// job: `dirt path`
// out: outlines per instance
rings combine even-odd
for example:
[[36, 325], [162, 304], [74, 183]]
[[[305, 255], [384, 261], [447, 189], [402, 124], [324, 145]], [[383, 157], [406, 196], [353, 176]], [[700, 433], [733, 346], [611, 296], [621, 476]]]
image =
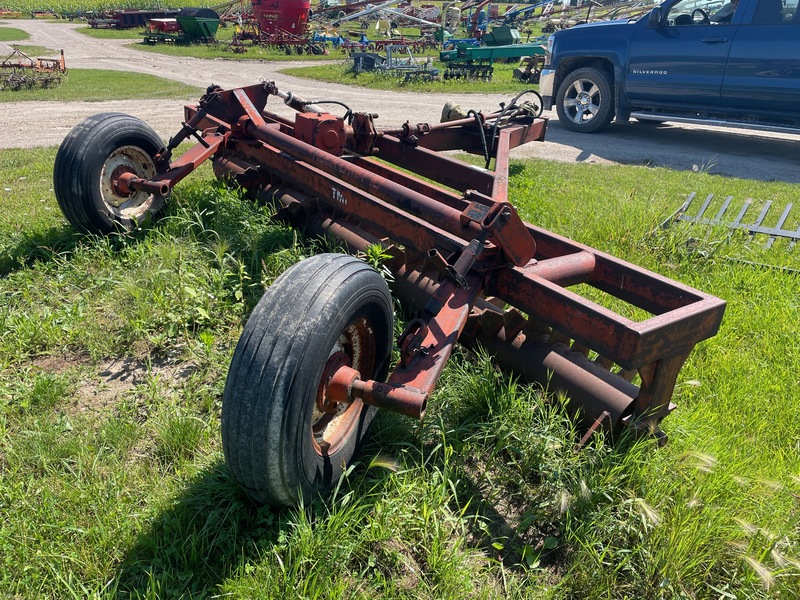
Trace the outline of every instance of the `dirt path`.
[[[32, 37], [24, 43], [65, 50], [68, 68], [92, 68], [144, 73], [174, 80], [204, 88], [213, 83], [228, 88], [254, 84], [262, 80], [274, 80], [283, 89], [309, 99], [334, 99], [344, 102], [356, 110], [379, 113], [379, 126], [397, 126], [409, 119], [415, 122], [438, 122], [442, 108], [447, 100], [452, 99], [468, 108], [495, 109], [501, 101], [508, 101], [509, 95], [435, 94], [413, 94], [379, 91], [334, 84], [324, 84], [280, 74], [279, 69], [289, 66], [283, 62], [213, 60], [163, 56], [130, 48], [131, 40], [96, 40], [74, 30], [82, 24], [72, 23], [57, 23], [31, 20], [14, 22], [13, 26], [27, 31]], [[144, 119], [163, 136], [167, 137], [175, 133], [180, 126], [183, 105], [198, 98], [189, 98], [181, 100], [119, 101], [96, 103], [74, 103], [30, 102], [3, 105], [0, 114], [0, 128], [4, 133], [0, 142], [0, 147], [31, 147], [57, 144], [73, 126], [91, 114], [108, 110], [121, 111]], [[294, 112], [277, 102], [269, 105], [273, 112], [289, 115]], [[0, 56], [6, 50], [0, 45]]]
[[[346, 103], [355, 110], [378, 113], [380, 127], [396, 126], [407, 120], [414, 122], [438, 122], [442, 106], [448, 100], [454, 100], [466, 108], [489, 110], [510, 99], [510, 95], [486, 94], [421, 94], [379, 91], [334, 84], [322, 84], [281, 74], [287, 63], [278, 62], [211, 60], [163, 56], [130, 48], [131, 40], [96, 40], [74, 30], [84, 24], [27, 20], [14, 21], [8, 25], [27, 31], [32, 37], [24, 43], [64, 50], [69, 68], [95, 68], [146, 73], [206, 88], [211, 82], [227, 88], [254, 84], [261, 80], [275, 80], [280, 88], [310, 99], [335, 99]], [[577, 162], [663, 166], [681, 170], [704, 170], [712, 173], [761, 180], [778, 180], [800, 184], [800, 135], [792, 135], [688, 125], [669, 125], [661, 127], [644, 127], [633, 124], [614, 124], [603, 133], [591, 135], [573, 133], [562, 128], [553, 114], [546, 113], [550, 118], [546, 142], [529, 144], [513, 151], [513, 156]], [[0, 104], [0, 148], [57, 145], [72, 127], [90, 115], [106, 111], [119, 111], [142, 118], [166, 139], [179, 129], [185, 102], [196, 101], [196, 97], [178, 100], [147, 100], [98, 102], [25, 102]], [[270, 110], [289, 116], [293, 112], [278, 102], [270, 104]], [[10, 53], [10, 47], [0, 43], [0, 57]]]

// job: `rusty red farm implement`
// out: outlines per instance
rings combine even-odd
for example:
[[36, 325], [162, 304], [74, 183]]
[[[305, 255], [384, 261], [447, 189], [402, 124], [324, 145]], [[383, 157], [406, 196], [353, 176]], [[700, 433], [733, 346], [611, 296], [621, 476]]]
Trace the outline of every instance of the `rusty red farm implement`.
[[[721, 300], [522, 221], [507, 195], [509, 149], [544, 137], [546, 125], [535, 102], [522, 103], [519, 96], [493, 113], [471, 112], [467, 118], [436, 124], [406, 124], [389, 130], [375, 127], [375, 115], [349, 111], [342, 118], [278, 89], [272, 82], [231, 90], [211, 86], [197, 105], [186, 106], [185, 124], [165, 148], [153, 129], [132, 117], [111, 112], [93, 117], [76, 127], [59, 148], [54, 171], [56, 198], [69, 221], [79, 230], [101, 234], [128, 227], [161, 208], [171, 189], [204, 161], [211, 160], [216, 174], [277, 205], [277, 215], [312, 233], [337, 236], [354, 254], [378, 244], [388, 256], [392, 289], [370, 265], [350, 255], [323, 253], [292, 266], [267, 290], [247, 322], [228, 373], [222, 411], [224, 457], [239, 483], [258, 501], [289, 505], [329, 490], [352, 459], [378, 407], [420, 418], [456, 342], [483, 347], [524, 381], [537, 381], [570, 397], [569, 406], [588, 432], [600, 427], [615, 434], [626, 428], [659, 435], [659, 423], [674, 408], [671, 399], [679, 371], [695, 344], [716, 334], [726, 304]], [[399, 361], [390, 365], [394, 342], [391, 292], [418, 311], [398, 339]], [[592, 287], [644, 317], [637, 320], [619, 314], [578, 293]], [[495, 170], [475, 168], [442, 152], [457, 148], [495, 160]], [[293, 120], [265, 110], [268, 98], [279, 98], [296, 111]], [[173, 161], [172, 150], [192, 136], [199, 142]]]

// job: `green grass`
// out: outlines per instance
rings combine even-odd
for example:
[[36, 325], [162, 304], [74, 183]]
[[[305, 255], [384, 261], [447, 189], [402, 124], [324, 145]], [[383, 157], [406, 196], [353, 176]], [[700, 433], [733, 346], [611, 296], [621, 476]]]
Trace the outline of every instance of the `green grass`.
[[14, 44], [13, 47], [30, 57], [35, 59], [37, 57], [49, 57], [56, 58], [59, 54], [51, 48], [35, 45], [28, 45]]
[[9, 42], [22, 41], [28, 39], [29, 35], [24, 31], [16, 28], [8, 27], [0, 27], [0, 42]]
[[43, 89], [38, 88], [15, 91], [0, 91], [0, 102], [14, 102], [32, 100], [67, 101], [93, 101], [170, 98], [197, 98], [204, 92], [201, 88], [176, 82], [150, 75], [117, 71], [85, 69], [69, 69], [60, 86]]
[[141, 28], [120, 29], [108, 28], [93, 28], [89, 26], [76, 28], [76, 30], [82, 34], [95, 39], [130, 39], [141, 40]]
[[219, 441], [219, 410], [226, 369], [244, 320], [264, 288], [286, 267], [319, 247], [271, 220], [269, 210], [215, 184], [206, 168], [180, 185], [166, 216], [151, 229], [104, 239], [75, 235], [63, 219], [53, 197], [51, 175], [55, 149], [0, 151], [0, 510], [0, 588], [11, 598], [254, 598], [797, 598], [800, 593], [800, 442], [797, 333], [800, 281], [795, 274], [736, 263], [741, 257], [798, 269], [800, 257], [783, 243], [768, 251], [729, 232], [682, 224], [655, 229], [692, 192], [795, 203], [800, 187], [653, 168], [530, 162], [513, 163], [510, 196], [527, 220], [727, 299], [729, 305], [719, 335], [695, 348], [679, 377], [674, 399], [680, 408], [663, 423], [671, 441], [661, 449], [649, 440], [606, 443], [597, 435], [582, 452], [574, 452], [576, 435], [558, 400], [545, 401], [537, 388], [514, 383], [487, 358], [459, 350], [448, 365], [423, 423], [382, 413], [364, 452], [330, 500], [284, 511], [250, 505], [225, 468]]
[[276, 48], [261, 46], [248, 46], [247, 52], [242, 54], [233, 52], [228, 40], [218, 39], [218, 44], [192, 44], [188, 45], [168, 44], [135, 44], [130, 47], [143, 51], [168, 56], [185, 56], [209, 59], [221, 58], [226, 60], [249, 61], [295, 61], [318, 60], [327, 62], [339, 58], [343, 59], [344, 55], [333, 53], [329, 55], [288, 54], [284, 51]]

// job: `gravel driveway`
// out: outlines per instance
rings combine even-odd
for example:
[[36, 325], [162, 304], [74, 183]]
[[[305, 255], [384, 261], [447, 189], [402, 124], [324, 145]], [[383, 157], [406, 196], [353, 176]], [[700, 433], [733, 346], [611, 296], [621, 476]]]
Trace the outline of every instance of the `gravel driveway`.
[[[278, 71], [288, 65], [284, 62], [210, 60], [162, 56], [128, 47], [132, 40], [97, 40], [75, 31], [82, 23], [16, 20], [5, 24], [27, 31], [32, 37], [23, 43], [64, 50], [68, 68], [95, 68], [145, 73], [184, 82], [204, 88], [213, 83], [227, 88], [254, 84], [263, 79], [276, 81], [280, 88], [310, 99], [328, 98], [343, 101], [355, 110], [380, 114], [378, 125], [382, 127], [396, 126], [407, 120], [414, 122], [437, 122], [444, 103], [452, 99], [466, 109], [489, 110], [510, 99], [511, 94], [427, 94], [378, 91], [333, 84], [323, 84], [282, 74]], [[566, 131], [559, 124], [554, 113], [544, 113], [551, 118], [545, 143], [530, 143], [513, 151], [513, 156], [577, 162], [663, 166], [683, 170], [701, 169], [713, 173], [762, 180], [778, 180], [800, 184], [800, 135], [777, 134], [741, 129], [715, 128], [681, 124], [656, 127], [632, 124], [614, 124], [602, 133], [588, 135]], [[150, 100], [91, 102], [25, 102], [0, 104], [0, 148], [57, 145], [75, 124], [97, 112], [118, 111], [134, 115], [146, 121], [165, 139], [177, 132], [183, 115], [182, 106], [196, 97], [182, 100]], [[268, 106], [273, 112], [290, 115], [292, 111], [275, 101]], [[7, 56], [12, 48], [0, 42], [0, 57]]]

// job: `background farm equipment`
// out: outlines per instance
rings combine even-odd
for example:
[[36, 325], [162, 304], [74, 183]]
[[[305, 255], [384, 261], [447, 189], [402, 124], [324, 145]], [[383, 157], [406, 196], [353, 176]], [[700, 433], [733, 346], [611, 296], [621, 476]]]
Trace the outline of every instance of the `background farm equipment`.
[[232, 49], [236, 52], [246, 52], [247, 45], [255, 45], [283, 52], [288, 55], [294, 54], [321, 55], [328, 53], [325, 42], [312, 36], [293, 34], [287, 31], [276, 31], [272, 33], [266, 33], [259, 31], [255, 28], [243, 28], [234, 35], [231, 43]]
[[435, 49], [440, 45], [434, 40], [432, 36], [424, 35], [416, 39], [409, 38], [405, 36], [401, 36], [384, 39], [376, 39], [370, 42], [371, 49], [378, 52], [385, 51], [390, 46], [405, 47], [409, 52], [418, 53], [422, 53], [429, 49]]
[[299, 36], [305, 35], [310, 11], [310, 0], [252, 0], [253, 11], [261, 33], [266, 34], [286, 33]]
[[337, 50], [341, 49], [347, 40], [337, 33], [330, 35], [326, 33], [318, 31], [312, 32], [311, 42], [315, 44], [320, 44], [327, 48], [328, 45]]
[[[271, 285], [248, 320], [230, 365], [221, 409], [224, 457], [238, 482], [256, 501], [290, 505], [330, 490], [357, 452], [377, 407], [422, 419], [430, 396], [457, 341], [485, 348], [523, 381], [535, 381], [570, 398], [569, 407], [585, 430], [659, 432], [659, 422], [674, 409], [671, 398], [679, 371], [695, 344], [717, 333], [725, 302], [523, 221], [508, 196], [509, 154], [513, 147], [544, 138], [546, 126], [536, 92], [524, 92], [492, 113], [469, 111], [467, 117], [437, 124], [407, 122], [398, 128], [377, 129], [374, 114], [347, 110], [343, 118], [327, 112], [323, 106], [337, 101], [307, 102], [269, 82], [228, 91], [212, 85], [197, 105], [186, 106], [184, 127], [164, 146], [153, 130], [138, 119], [115, 113], [98, 114], [78, 126], [61, 144], [54, 167], [54, 192], [67, 219], [80, 231], [103, 234], [133, 227], [160, 211], [172, 188], [208, 159], [216, 175], [244, 189], [252, 198], [273, 203], [277, 216], [312, 235], [337, 237], [354, 255], [379, 247], [391, 276], [391, 291], [384, 277], [360, 259], [342, 254], [322, 254], [296, 264]], [[394, 362], [392, 293], [417, 312], [398, 339]], [[488, 169], [478, 169], [439, 151], [459, 149], [482, 156]], [[297, 112], [293, 120], [265, 110], [268, 98], [278, 98]], [[199, 142], [175, 160], [172, 151], [192, 136]], [[624, 316], [597, 302], [608, 297]]]
[[357, 40], [346, 38], [345, 37], [338, 47], [349, 55], [359, 52], [369, 52], [370, 42], [366, 34], [360, 33]]
[[325, 53], [325, 45], [319, 42], [314, 42], [312, 36], [298, 35], [293, 34], [287, 31], [276, 31], [276, 32], [262, 36], [259, 40], [260, 45], [283, 51], [287, 54], [310, 54], [321, 55]]
[[213, 43], [220, 24], [220, 17], [214, 10], [205, 8], [182, 8], [174, 18], [164, 18], [152, 19], [148, 22], [146, 31], [142, 33], [145, 43], [167, 43], [184, 44]]
[[38, 87], [47, 88], [60, 85], [63, 77], [67, 72], [63, 49], [59, 58], [44, 58], [40, 57], [33, 59], [15, 47], [11, 54], [0, 63], [0, 90], [10, 90], [14, 91]]
[[520, 60], [520, 65], [514, 69], [512, 75], [515, 80], [525, 83], [537, 84], [540, 78], [541, 72], [544, 67], [546, 60], [545, 55], [536, 55], [532, 56], [523, 56]]
[[414, 79], [432, 80], [438, 77], [440, 71], [432, 67], [431, 59], [421, 62], [413, 56], [410, 48], [404, 44], [393, 44], [385, 46], [386, 57], [375, 52], [357, 53], [350, 54], [353, 60], [353, 69], [356, 73], [373, 71], [396, 77], [402, 77], [407, 81]]
[[449, 79], [457, 78], [490, 80], [493, 73], [493, 66], [496, 61], [505, 61], [519, 59], [525, 56], [544, 56], [545, 48], [539, 43], [524, 44], [516, 43], [502, 46], [476, 46], [465, 44], [457, 46], [455, 50], [444, 51], [440, 52], [440, 60], [448, 64], [443, 77]]
[[457, 39], [451, 38], [443, 41], [441, 45], [443, 51], [451, 51], [456, 49], [458, 45], [462, 44], [469, 46], [481, 46], [481, 41], [476, 38], [461, 38]]
[[94, 15], [88, 19], [89, 26], [93, 28], [105, 28], [126, 29], [144, 27], [152, 19], [174, 18], [180, 12], [176, 9], [165, 9], [161, 10], [123, 10], [102, 12]]

